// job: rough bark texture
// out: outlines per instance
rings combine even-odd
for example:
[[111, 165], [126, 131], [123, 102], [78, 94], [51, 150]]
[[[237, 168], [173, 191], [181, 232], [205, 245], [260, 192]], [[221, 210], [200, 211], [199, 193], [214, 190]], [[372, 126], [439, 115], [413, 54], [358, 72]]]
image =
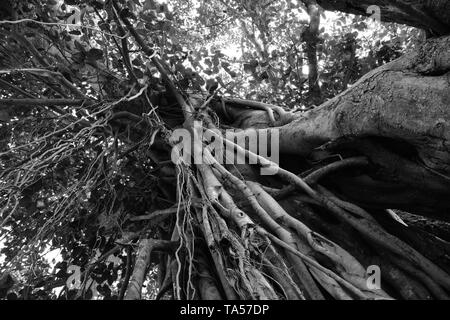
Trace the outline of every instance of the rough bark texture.
[[[399, 208], [419, 213], [425, 213], [448, 219], [450, 170], [450, 108], [450, 36], [429, 40], [421, 48], [369, 73], [349, 89], [315, 109], [303, 114], [297, 114], [295, 120], [281, 127], [258, 130], [280, 130], [280, 153], [321, 157], [321, 153], [337, 153], [342, 155], [354, 153], [367, 155], [377, 169], [364, 175], [343, 177], [332, 182], [353, 200], [371, 206]], [[240, 110], [235, 112], [235, 122], [245, 129], [263, 128], [264, 117], [268, 126], [267, 116], [262, 112], [252, 112]], [[281, 115], [278, 119], [278, 125], [291, 121], [292, 115]], [[247, 130], [236, 135], [246, 135]]]
[[[287, 194], [289, 200], [277, 202], [264, 188], [280, 188], [279, 180], [254, 175], [248, 166], [224, 167], [214, 159], [207, 149], [201, 150], [201, 144], [194, 145], [194, 154], [203, 154], [203, 164], [197, 166], [197, 177], [179, 167], [180, 173], [193, 182], [190, 187], [205, 204], [201, 211], [197, 210], [197, 219], [211, 255], [197, 253], [194, 257], [198, 274], [196, 282], [199, 291], [191, 294], [180, 289], [190, 285], [184, 258], [171, 273], [176, 298], [195, 297], [210, 299], [227, 297], [245, 299], [276, 299], [280, 297], [278, 286], [282, 285], [283, 297], [317, 299], [331, 297], [335, 299], [388, 299], [393, 298], [416, 299], [447, 299], [450, 282], [447, 263], [448, 243], [432, 234], [404, 226], [391, 218], [395, 213], [385, 209], [399, 209], [425, 216], [449, 220], [450, 198], [450, 110], [450, 36], [428, 40], [419, 49], [369, 73], [343, 93], [309, 112], [294, 114], [264, 103], [228, 98], [213, 99], [211, 106], [225, 125], [245, 129], [235, 134], [239, 139], [254, 130], [266, 130], [272, 136], [279, 129], [281, 158], [294, 157], [289, 169], [295, 173], [320, 168], [302, 179], [283, 168], [276, 175], [301, 196]], [[368, 290], [365, 284], [366, 268], [374, 264], [381, 266], [383, 279], [388, 283], [380, 290]], [[203, 109], [178, 99], [186, 120], [183, 126], [191, 131], [216, 128], [211, 120], [203, 128], [194, 128], [195, 111]], [[137, 280], [129, 283], [142, 283], [150, 247], [139, 249], [134, 273]], [[267, 159], [235, 146], [235, 152], [257, 160], [258, 165], [265, 166]], [[267, 252], [265, 269], [258, 268], [250, 256], [258, 252]], [[276, 275], [277, 285], [264, 275], [274, 274], [274, 266], [290, 271]], [[347, 160], [323, 166], [327, 159], [340, 157]], [[188, 232], [179, 230], [184, 242], [189, 243]], [[224, 139], [226, 145], [234, 143]], [[208, 120], [208, 113], [201, 116]], [[228, 254], [235, 251], [232, 259]]]
[[361, 15], [372, 15], [367, 12], [369, 7], [375, 5], [380, 7], [380, 16], [382, 21], [390, 22], [394, 22], [424, 29], [430, 32], [434, 35], [445, 35], [450, 33], [450, 2], [446, 0], [436, 0], [434, 1], [422, 0], [335, 0], [320, 0], [316, 1], [326, 10], [337, 11]]

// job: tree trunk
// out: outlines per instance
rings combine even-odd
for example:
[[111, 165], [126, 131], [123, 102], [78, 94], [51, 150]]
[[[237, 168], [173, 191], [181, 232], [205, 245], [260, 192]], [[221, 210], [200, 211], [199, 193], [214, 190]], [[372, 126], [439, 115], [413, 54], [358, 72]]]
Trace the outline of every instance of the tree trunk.
[[[436, 36], [445, 35], [450, 34], [450, 3], [445, 0], [432, 1], [422, 0], [396, 0], [392, 1], [378, 0], [316, 0], [325, 10], [336, 11], [340, 11], [353, 14], [362, 15], [379, 15], [382, 21], [399, 23], [423, 29]], [[372, 6], [376, 6], [381, 10], [377, 13], [378, 9]]]
[[282, 114], [278, 119], [278, 124], [289, 123], [280, 127], [262, 128], [270, 123], [264, 113], [230, 107], [237, 123], [245, 130], [236, 134], [239, 138], [248, 134], [253, 130], [268, 131], [270, 136], [277, 129], [280, 137], [279, 146], [281, 154], [291, 154], [318, 159], [329, 157], [333, 154], [344, 156], [355, 154], [367, 156], [375, 167], [371, 170], [352, 175], [342, 176], [329, 182], [334, 188], [354, 202], [377, 208], [396, 208], [411, 212], [433, 216], [449, 220], [448, 211], [450, 204], [449, 189], [450, 177], [450, 84], [449, 80], [450, 62], [450, 37], [430, 40], [419, 49], [369, 73], [349, 89], [316, 109], [295, 116]]
[[[449, 226], [441, 221], [450, 218], [450, 36], [430, 39], [415, 51], [369, 73], [343, 93], [307, 113], [289, 113], [281, 108], [254, 101], [212, 97], [208, 100], [189, 99], [178, 91], [163, 62], [143, 40], [117, 2], [112, 2], [120, 16], [116, 20], [123, 23], [139, 46], [157, 68], [167, 88], [172, 104], [166, 113], [177, 112], [194, 141], [193, 150], [188, 151], [189, 158], [200, 157], [201, 162], [182, 161], [172, 166], [169, 149], [181, 141], [169, 138], [171, 125], [157, 116], [157, 125], [142, 116], [143, 112], [117, 111], [94, 127], [120, 126], [121, 121], [134, 121], [136, 126], [127, 125], [127, 139], [147, 143], [141, 156], [152, 160], [145, 170], [159, 170], [159, 181], [167, 171], [175, 178], [165, 185], [157, 183], [173, 207], [127, 218], [140, 239], [125, 299], [140, 299], [152, 251], [165, 251], [159, 297], [172, 288], [174, 299], [393, 299], [450, 299], [450, 281], [448, 261], [450, 243], [445, 238]], [[317, 2], [327, 9], [363, 14], [370, 4], [380, 5], [383, 19], [425, 28], [435, 35], [448, 34], [450, 22], [448, 1], [324, 1]], [[217, 130], [229, 128], [243, 129], [221, 141], [236, 154], [250, 161], [252, 165], [223, 164], [214, 157], [204, 133], [217, 137]], [[243, 139], [254, 131], [269, 138], [271, 152], [281, 151], [280, 166], [256, 151], [235, 143], [232, 138]], [[414, 226], [413, 214], [440, 220], [427, 230]], [[147, 239], [161, 234], [151, 227], [171, 216], [173, 221], [163, 228], [166, 240]], [[379, 267], [382, 279], [381, 285], [369, 285], [371, 267]], [[32, 102], [35, 106], [68, 105], [67, 100]], [[275, 176], [263, 176], [255, 168], [274, 169]], [[114, 149], [114, 165], [118, 163], [118, 157], [133, 151], [134, 147], [119, 155]], [[29, 98], [4, 102], [30, 105]], [[209, 108], [216, 112], [220, 121], [213, 121]], [[42, 161], [38, 152], [33, 152], [32, 161]], [[116, 130], [116, 140], [124, 131]], [[399, 209], [409, 212], [404, 214], [391, 209]], [[70, 84], [67, 89], [79, 90]]]

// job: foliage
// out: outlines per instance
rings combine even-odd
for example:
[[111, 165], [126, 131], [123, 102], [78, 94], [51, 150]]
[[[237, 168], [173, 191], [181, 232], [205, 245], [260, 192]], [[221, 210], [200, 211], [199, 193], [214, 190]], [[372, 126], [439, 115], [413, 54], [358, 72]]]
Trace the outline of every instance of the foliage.
[[[13, 18], [4, 12], [0, 28], [0, 98], [67, 99], [95, 99], [93, 104], [77, 106], [6, 105], [1, 107], [0, 175], [1, 257], [0, 272], [11, 271], [18, 283], [8, 298], [49, 299], [91, 298], [97, 295], [106, 299], [117, 299], [127, 271], [127, 260], [136, 257], [126, 251], [128, 244], [100, 259], [126, 237], [149, 227], [145, 222], [133, 222], [132, 217], [171, 207], [176, 202], [179, 173], [163, 159], [171, 151], [160, 145], [173, 128], [184, 123], [182, 113], [167, 96], [167, 84], [162, 74], [119, 21], [119, 16], [130, 20], [146, 46], [159, 53], [180, 92], [240, 97], [276, 104], [289, 109], [306, 109], [314, 106], [308, 99], [308, 62], [306, 58], [304, 33], [309, 23], [305, 5], [295, 0], [260, 1], [220, 0], [207, 1], [171, 0], [164, 3], [152, 0], [118, 1], [125, 9], [117, 13], [110, 1], [88, 0], [42, 1], [44, 0], [16, 1], [13, 6], [20, 19], [33, 19], [15, 23], [6, 23]], [[391, 24], [376, 27], [361, 17], [325, 12], [322, 17], [326, 23], [320, 30], [318, 51], [320, 82], [324, 99], [333, 97], [351, 85], [366, 72], [395, 58], [412, 46], [418, 30]], [[150, 234], [168, 239], [175, 223], [173, 218], [151, 226]], [[78, 280], [88, 278], [94, 281], [89, 291]], [[138, 123], [130, 120], [130, 114], [142, 116]], [[80, 275], [89, 272], [87, 277], [75, 279], [72, 273]], [[55, 261], [48, 260], [48, 252], [52, 252]], [[72, 286], [65, 286], [68, 280], [74, 280]], [[152, 263], [155, 267], [160, 261], [156, 259]]]

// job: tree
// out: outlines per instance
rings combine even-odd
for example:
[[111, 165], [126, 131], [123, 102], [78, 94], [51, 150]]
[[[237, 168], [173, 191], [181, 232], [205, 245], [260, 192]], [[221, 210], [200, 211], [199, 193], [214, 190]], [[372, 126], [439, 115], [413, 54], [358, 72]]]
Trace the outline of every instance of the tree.
[[364, 15], [371, 13], [370, 6], [378, 6], [380, 15], [383, 21], [394, 22], [400, 23], [424, 29], [430, 34], [438, 36], [447, 35], [450, 28], [450, 23], [449, 4], [445, 1], [440, 1], [432, 2], [420, 0], [418, 1], [398, 0], [387, 3], [380, 1], [356, 1], [348, 0], [340, 1], [318, 0], [317, 3], [327, 10], [337, 10], [349, 13], [360, 14]]
[[[374, 45], [362, 42], [350, 28], [344, 36], [330, 35], [319, 28], [321, 9], [367, 14], [365, 1], [305, 1], [301, 4], [288, 1], [213, 1], [192, 6], [190, 1], [179, 0], [163, 4], [153, 1], [95, 1], [67, 0], [63, 2], [16, 2], [0, 20], [0, 69], [1, 165], [0, 181], [2, 264], [2, 297], [29, 299], [141, 299], [448, 299], [450, 292], [449, 234], [450, 120], [450, 39], [445, 1], [417, 2], [407, 10], [394, 10], [381, 5], [382, 19], [427, 29], [428, 40], [412, 45], [411, 37], [421, 32], [391, 24], [381, 26], [387, 36], [401, 28], [403, 39]], [[228, 57], [214, 46], [215, 41], [239, 42], [242, 33], [248, 43], [241, 42], [242, 61]], [[284, 30], [296, 29], [302, 36], [273, 37], [271, 29], [274, 23]], [[292, 19], [288, 10], [307, 13], [307, 23]], [[313, 103], [297, 104], [295, 95], [306, 92]], [[252, 137], [265, 137], [270, 144], [256, 148]], [[58, 249], [58, 263], [46, 260], [46, 253]], [[363, 18], [352, 17], [355, 28], [367, 29]], [[309, 64], [309, 73], [303, 81], [299, 70]], [[348, 53], [346, 64], [335, 67], [344, 52]], [[405, 8], [406, 1], [394, 1], [397, 9]], [[238, 29], [232, 26], [235, 16], [242, 19]], [[364, 45], [366, 56], [357, 55], [357, 48]], [[314, 102], [336, 95], [315, 108]], [[407, 44], [413, 50], [397, 57]], [[224, 161], [236, 156], [246, 163]], [[194, 23], [188, 19], [188, 13], [200, 18]], [[272, 159], [279, 148], [280, 164]], [[356, 77], [371, 69], [355, 83]]]

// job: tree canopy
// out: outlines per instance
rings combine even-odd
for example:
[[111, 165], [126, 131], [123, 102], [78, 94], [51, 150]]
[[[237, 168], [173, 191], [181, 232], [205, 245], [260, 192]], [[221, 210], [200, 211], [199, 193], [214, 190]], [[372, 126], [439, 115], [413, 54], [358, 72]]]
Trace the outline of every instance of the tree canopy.
[[[450, 8], [447, 1], [417, 1], [406, 10], [409, 1], [397, 1], [385, 6], [385, 1], [245, 0], [18, 0], [7, 0], [0, 13], [0, 298], [15, 299], [413, 299], [448, 298], [450, 293], [449, 192], [450, 150], [449, 133]], [[233, 145], [234, 152], [255, 161], [252, 165], [223, 165], [214, 161], [205, 141], [199, 151], [210, 162], [198, 164], [172, 162], [173, 131], [180, 128], [195, 132], [194, 121], [203, 121], [201, 131], [240, 128], [235, 137], [257, 130], [272, 135], [280, 130], [280, 166], [276, 177], [257, 175], [257, 168], [275, 165], [264, 157]], [[368, 266], [381, 267], [382, 287], [367, 287]], [[381, 20], [368, 9], [374, 1]]]

